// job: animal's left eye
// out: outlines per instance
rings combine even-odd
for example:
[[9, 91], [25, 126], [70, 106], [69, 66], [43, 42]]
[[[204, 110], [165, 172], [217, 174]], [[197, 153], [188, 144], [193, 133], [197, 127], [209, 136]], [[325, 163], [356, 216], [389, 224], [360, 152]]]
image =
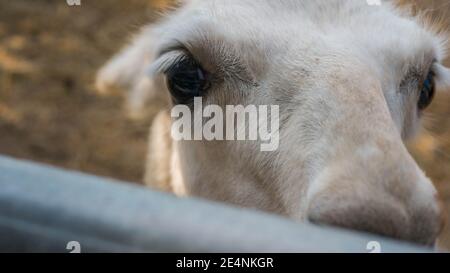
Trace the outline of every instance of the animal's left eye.
[[434, 74], [431, 70], [427, 76], [427, 77], [422, 86], [419, 97], [418, 106], [419, 110], [423, 110], [428, 107], [431, 103], [434, 97], [435, 91], [434, 78]]

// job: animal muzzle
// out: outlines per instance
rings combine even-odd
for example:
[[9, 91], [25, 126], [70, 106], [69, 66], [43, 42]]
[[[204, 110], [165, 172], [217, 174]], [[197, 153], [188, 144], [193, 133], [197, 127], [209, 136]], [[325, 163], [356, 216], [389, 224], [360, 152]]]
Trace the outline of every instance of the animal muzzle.
[[436, 191], [430, 180], [426, 177], [406, 150], [403, 144], [399, 142], [381, 145], [376, 142], [363, 145], [358, 148], [350, 149], [336, 155], [311, 184], [308, 196], [309, 203], [308, 210], [308, 219], [314, 223], [338, 226], [382, 235], [421, 244], [433, 245], [443, 226], [442, 210], [438, 203]]

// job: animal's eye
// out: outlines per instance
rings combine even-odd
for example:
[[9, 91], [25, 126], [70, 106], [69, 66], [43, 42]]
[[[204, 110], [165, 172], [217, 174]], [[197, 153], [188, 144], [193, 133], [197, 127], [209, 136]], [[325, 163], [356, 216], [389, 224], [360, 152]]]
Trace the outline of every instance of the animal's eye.
[[435, 92], [434, 77], [434, 72], [430, 71], [427, 77], [422, 86], [419, 97], [418, 106], [419, 110], [423, 110], [428, 107], [431, 103], [434, 97]]
[[185, 56], [178, 61], [165, 72], [167, 80], [167, 84], [174, 101], [179, 104], [187, 104], [195, 97], [202, 96], [209, 86], [206, 72], [192, 57]]

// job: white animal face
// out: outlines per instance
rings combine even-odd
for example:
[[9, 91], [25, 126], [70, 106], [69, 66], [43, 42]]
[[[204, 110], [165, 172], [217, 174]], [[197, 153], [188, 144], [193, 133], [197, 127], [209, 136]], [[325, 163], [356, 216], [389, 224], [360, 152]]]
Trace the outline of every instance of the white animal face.
[[[186, 190], [189, 194], [266, 210], [286, 215], [295, 219], [342, 226], [428, 244], [433, 243], [442, 225], [434, 187], [406, 150], [403, 141], [412, 136], [418, 127], [420, 115], [430, 102], [435, 89], [446, 88], [450, 72], [440, 64], [444, 56], [442, 40], [410, 18], [401, 16], [390, 4], [383, 2], [382, 6], [369, 6], [366, 1], [313, 0], [309, 1], [288, 0], [272, 1], [229, 0], [221, 1], [210, 0], [191, 2], [159, 25], [144, 32], [133, 45], [114, 60], [100, 74], [101, 84], [113, 81], [138, 90], [137, 94], [151, 90], [157, 94], [170, 94], [173, 102], [189, 105], [194, 95], [203, 97], [204, 104], [231, 105], [280, 105], [279, 149], [273, 152], [260, 152], [260, 143], [252, 141], [182, 141], [175, 144]], [[149, 69], [156, 75], [173, 74], [164, 85], [160, 75], [151, 81], [145, 75]]]

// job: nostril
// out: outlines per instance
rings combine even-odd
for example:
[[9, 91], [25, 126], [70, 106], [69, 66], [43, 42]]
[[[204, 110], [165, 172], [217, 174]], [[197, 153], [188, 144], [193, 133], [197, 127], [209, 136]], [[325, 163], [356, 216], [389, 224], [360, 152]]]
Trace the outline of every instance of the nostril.
[[386, 200], [355, 199], [355, 196], [344, 198], [342, 196], [337, 198], [315, 198], [309, 207], [308, 214], [309, 221], [316, 224], [337, 226], [350, 229], [377, 234], [403, 240], [410, 240], [410, 233], [411, 229], [410, 220], [406, 211], [401, 205], [396, 202], [386, 202]]
[[416, 203], [412, 206], [411, 215], [411, 222], [415, 224], [412, 227], [410, 240], [423, 244], [432, 246], [436, 244], [438, 236], [442, 232], [445, 227], [447, 220], [443, 202], [442, 202], [437, 194], [431, 200], [432, 202], [420, 206]]
[[442, 231], [445, 225], [444, 209], [437, 209], [436, 203], [432, 206], [427, 206], [419, 208], [415, 208], [414, 212], [411, 216], [411, 222], [415, 224], [411, 227], [411, 232], [409, 240], [422, 244], [431, 246], [435, 244], [437, 239], [439, 235]]
[[[340, 178], [339, 171], [334, 171], [333, 176], [323, 175], [317, 179], [317, 186], [309, 192], [308, 200], [307, 217], [310, 222], [323, 225], [331, 225], [366, 232], [373, 233], [393, 238], [412, 242], [424, 245], [433, 245], [445, 225], [445, 216], [443, 206], [434, 195], [436, 191], [431, 182], [423, 177], [418, 177], [414, 175], [405, 178], [404, 172], [394, 174], [386, 172], [382, 174], [394, 178], [387, 180], [372, 175], [372, 183], [362, 183], [344, 176]], [[361, 178], [364, 174], [352, 174]], [[442, 206], [440, 210], [438, 204]]]

